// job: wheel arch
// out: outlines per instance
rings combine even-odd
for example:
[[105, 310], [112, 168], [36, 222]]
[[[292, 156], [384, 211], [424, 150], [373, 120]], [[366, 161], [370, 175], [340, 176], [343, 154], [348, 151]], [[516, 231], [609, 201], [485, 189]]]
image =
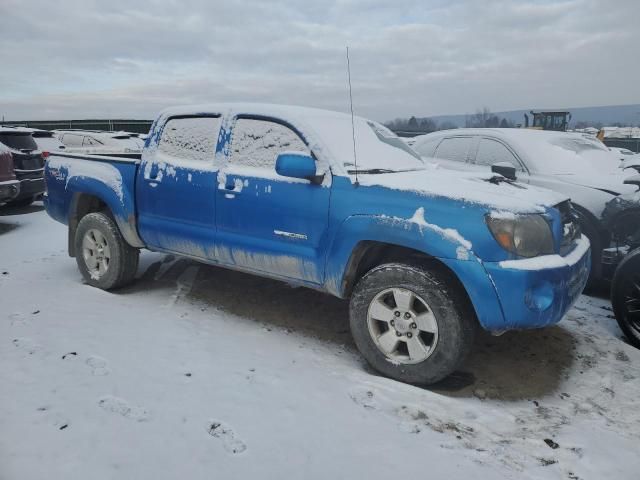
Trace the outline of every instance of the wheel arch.
[[125, 217], [117, 213], [123, 209], [115, 209], [114, 199], [95, 192], [76, 191], [72, 194], [68, 214], [68, 250], [69, 256], [74, 257], [76, 253], [74, 243], [75, 235], [79, 221], [86, 215], [90, 213], [104, 211], [114, 220], [124, 239], [130, 246], [138, 248], [145, 246], [137, 233], [135, 222], [135, 216], [132, 214]]

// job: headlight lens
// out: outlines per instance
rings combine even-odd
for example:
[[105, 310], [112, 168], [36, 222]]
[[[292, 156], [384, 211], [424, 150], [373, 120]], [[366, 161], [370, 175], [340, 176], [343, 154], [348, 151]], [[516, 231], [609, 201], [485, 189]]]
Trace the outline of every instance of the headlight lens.
[[554, 254], [554, 245], [552, 232], [549, 224], [542, 215], [534, 214], [529, 214], [527, 215], [515, 215], [512, 217], [495, 217], [487, 216], [487, 224], [496, 241], [506, 250], [519, 256], [529, 258], [541, 255]]

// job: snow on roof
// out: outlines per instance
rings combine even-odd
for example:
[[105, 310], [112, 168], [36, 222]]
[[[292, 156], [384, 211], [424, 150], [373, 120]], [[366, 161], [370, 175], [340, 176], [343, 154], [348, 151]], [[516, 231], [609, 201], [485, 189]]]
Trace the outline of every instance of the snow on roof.
[[517, 128], [462, 128], [452, 131], [441, 131], [425, 135], [416, 141], [415, 145], [443, 136], [485, 135], [503, 140], [514, 149], [530, 170], [538, 173], [558, 175], [570, 174], [576, 177], [588, 177], [597, 184], [603, 174], [616, 176], [613, 183], [621, 183], [619, 176], [621, 175], [619, 159], [600, 141], [585, 133], [549, 131]]
[[33, 131], [33, 129], [25, 127], [17, 126], [0, 126], [0, 133], [18, 133], [31, 134]]

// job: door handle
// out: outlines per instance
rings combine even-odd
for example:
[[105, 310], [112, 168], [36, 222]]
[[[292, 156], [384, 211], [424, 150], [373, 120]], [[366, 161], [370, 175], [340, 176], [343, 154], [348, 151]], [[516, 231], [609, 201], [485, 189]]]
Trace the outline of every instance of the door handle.
[[145, 166], [145, 172], [144, 179], [149, 182], [156, 183], [160, 182], [159, 174], [160, 170], [158, 166], [155, 162], [151, 163], [148, 172], [147, 173], [146, 168]]
[[236, 195], [241, 193], [242, 189], [242, 182], [237, 179], [232, 182], [229, 178], [225, 183], [224, 187], [220, 186], [219, 189], [223, 191], [228, 198], [232, 198]]

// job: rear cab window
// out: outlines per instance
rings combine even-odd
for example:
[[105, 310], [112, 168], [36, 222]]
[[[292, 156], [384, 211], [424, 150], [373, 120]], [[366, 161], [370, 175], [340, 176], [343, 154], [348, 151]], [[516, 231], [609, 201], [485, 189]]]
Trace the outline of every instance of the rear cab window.
[[166, 160], [176, 163], [191, 163], [199, 167], [212, 166], [215, 154], [221, 122], [221, 116], [191, 116], [189, 117], [177, 117], [169, 119], [163, 128], [157, 151]]

